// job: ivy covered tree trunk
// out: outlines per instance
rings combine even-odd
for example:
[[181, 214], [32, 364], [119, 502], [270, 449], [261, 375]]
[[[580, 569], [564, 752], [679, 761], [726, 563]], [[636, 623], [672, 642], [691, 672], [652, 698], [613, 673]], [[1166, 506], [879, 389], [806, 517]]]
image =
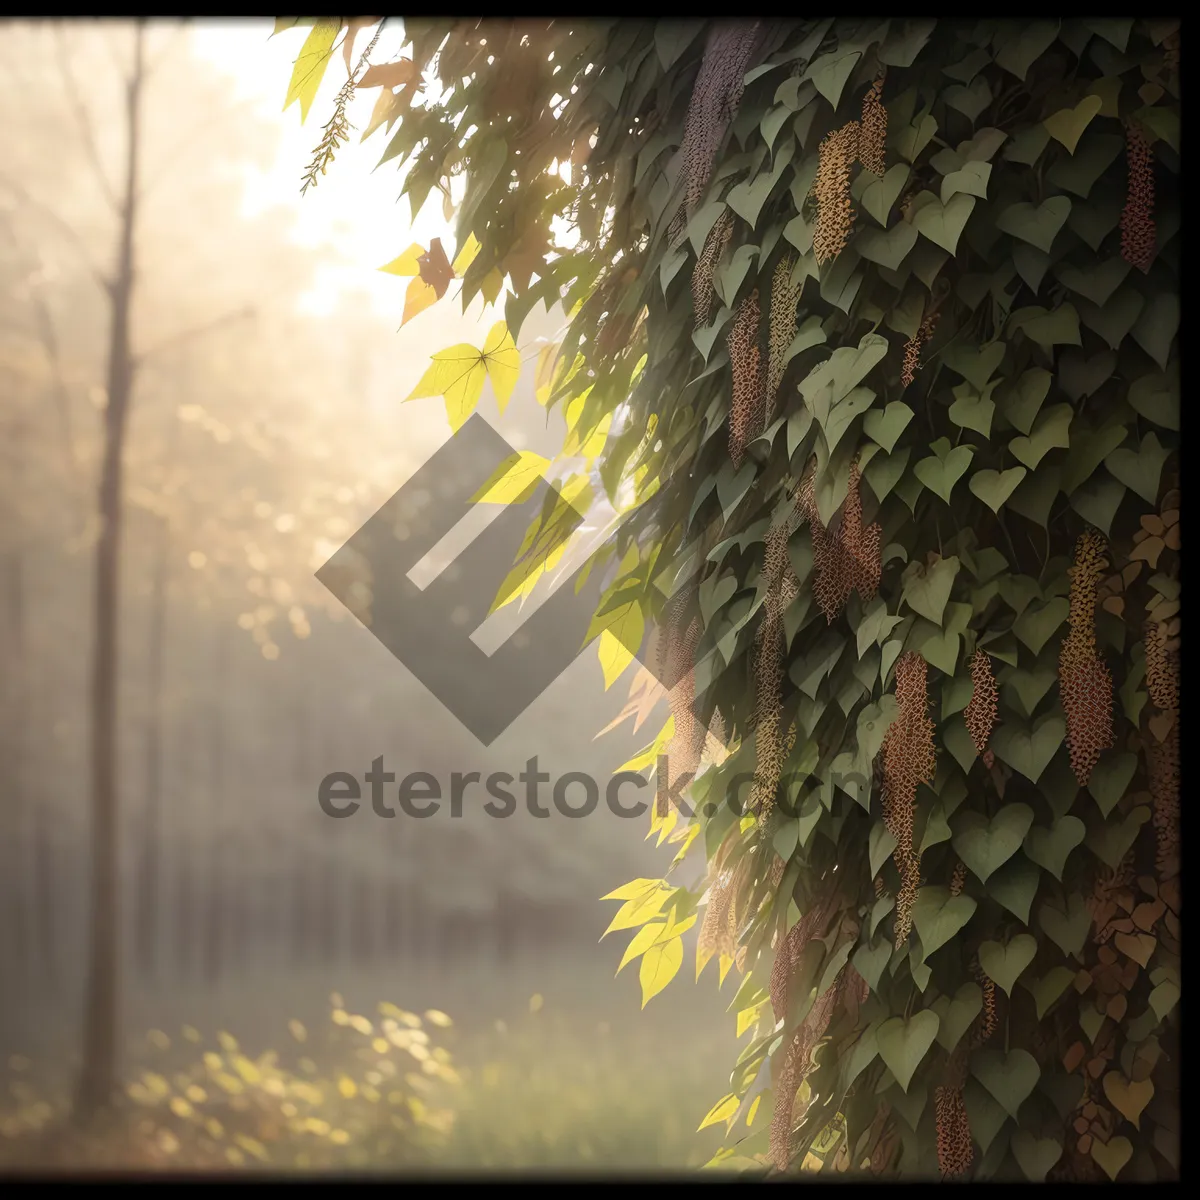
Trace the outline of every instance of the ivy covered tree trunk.
[[[976, 1179], [1157, 1181], [1178, 1169], [1180, 464], [1179, 453], [1179, 21], [1138, 19], [825, 19], [787, 22], [423, 22], [407, 29], [412, 54], [361, 83], [384, 86], [376, 110], [415, 211], [434, 187], [465, 174], [457, 241], [479, 249], [460, 272], [464, 302], [502, 281], [509, 336], [539, 300], [572, 314], [561, 346], [537, 368], [547, 402], [562, 405], [589, 484], [619, 501], [596, 631], [655, 621], [665, 628], [672, 720], [638, 763], [657, 762], [689, 809], [658, 809], [655, 826], [682, 846], [665, 881], [639, 880], [614, 893], [648, 999], [681, 967], [683, 931], [699, 921], [699, 966], [735, 973], [741, 1057], [706, 1123], [725, 1123], [729, 1137], [715, 1164]], [[417, 95], [421, 70], [438, 75], [446, 90]], [[555, 241], [553, 218], [574, 226], [578, 243]], [[433, 370], [417, 394], [440, 394]], [[701, 877], [680, 883], [700, 853]]]

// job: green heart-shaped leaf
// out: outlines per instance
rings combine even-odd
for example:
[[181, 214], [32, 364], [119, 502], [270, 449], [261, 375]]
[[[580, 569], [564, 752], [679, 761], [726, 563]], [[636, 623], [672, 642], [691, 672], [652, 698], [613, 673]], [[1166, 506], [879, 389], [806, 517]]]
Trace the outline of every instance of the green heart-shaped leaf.
[[1002, 231], [1031, 244], [1046, 253], [1050, 252], [1054, 241], [1071, 212], [1071, 202], [1066, 196], [1051, 196], [1037, 207], [1025, 202], [1017, 203], [1007, 208], [996, 217], [995, 224]]
[[948, 675], [952, 675], [955, 671], [961, 647], [961, 637], [956, 631], [944, 630], [920, 618], [913, 628], [906, 642], [906, 648], [918, 653], [926, 662]]
[[1037, 940], [1031, 935], [1022, 933], [1015, 936], [1006, 944], [989, 940], [980, 945], [978, 952], [980, 967], [1009, 997], [1018, 978], [1032, 962], [1037, 952]]
[[852, 965], [868, 984], [872, 991], [877, 991], [882, 974], [891, 959], [894, 947], [887, 939], [860, 945], [852, 957]]
[[1025, 467], [1020, 466], [1001, 472], [987, 469], [976, 472], [969, 481], [970, 491], [997, 513], [1024, 478], [1027, 472]]
[[915, 244], [918, 234], [917, 229], [907, 222], [901, 221], [888, 230], [865, 229], [855, 238], [854, 249], [864, 258], [894, 271], [898, 269]]
[[916, 478], [948, 504], [955, 485], [967, 470], [974, 456], [974, 451], [970, 446], [960, 445], [950, 449], [942, 456], [935, 454], [916, 463], [913, 469]]
[[1069, 431], [1074, 412], [1070, 404], [1052, 405], [1039, 413], [1028, 436], [1017, 437], [1010, 442], [1010, 448], [1015, 457], [1029, 469], [1034, 470], [1050, 450], [1056, 448], [1068, 448], [1070, 444]]
[[1032, 605], [1023, 612], [1013, 624], [1013, 633], [1036, 654], [1040, 653], [1042, 648], [1053, 634], [1059, 629], [1069, 614], [1069, 602], [1065, 597], [1057, 596], [1040, 605]]
[[1014, 701], [1013, 705], [1026, 718], [1032, 718], [1037, 707], [1058, 677], [1056, 670], [1048, 665], [1036, 665], [1031, 669], [1018, 668], [1005, 671], [1001, 679], [1001, 689], [1007, 700]]
[[[1124, 148], [1124, 138], [1091, 129], [1085, 135], [1082, 143], [1071, 157], [1060, 157], [1047, 172], [1046, 179], [1055, 187], [1072, 193], [1083, 199], [1088, 199], [1096, 183], [1105, 173]], [[1119, 85], [1119, 80], [1114, 79], [1110, 81]]]
[[1155, 372], [1135, 380], [1129, 387], [1128, 400], [1136, 412], [1163, 428], [1178, 431], [1180, 427], [1180, 389], [1178, 364], [1171, 372]]
[[997, 1136], [1007, 1123], [1008, 1117], [1002, 1106], [973, 1078], [966, 1081], [963, 1093], [972, 1139], [977, 1142], [982, 1152], [987, 1155]]
[[875, 409], [869, 412], [864, 419], [864, 432], [890, 455], [897, 440], [913, 417], [913, 410], [901, 401], [892, 401], [882, 410]]
[[1041, 870], [1023, 854], [1016, 854], [990, 877], [987, 883], [988, 894], [1025, 924], [1029, 923], [1030, 910], [1041, 880]]
[[1008, 327], [1010, 332], [1018, 328], [1040, 345], [1049, 349], [1056, 345], [1081, 346], [1078, 311], [1073, 305], [1066, 303], [1052, 310], [1045, 310], [1036, 306]]
[[1021, 802], [1004, 806], [990, 821], [979, 812], [965, 812], [957, 818], [958, 831], [953, 840], [953, 846], [966, 866], [984, 883], [989, 876], [1017, 852], [1034, 819], [1033, 809]]
[[1023, 980], [1022, 984], [1034, 997], [1039, 1022], [1050, 1007], [1066, 990], [1076, 977], [1076, 972], [1065, 966], [1060, 965], [1053, 968], [1040, 980]]
[[839, 52], [835, 50], [818, 58], [809, 66], [803, 78], [811, 81], [821, 95], [825, 97], [833, 108], [837, 108], [841, 93], [850, 75], [861, 56], [861, 50], [852, 50]]
[[997, 1049], [984, 1049], [976, 1053], [972, 1065], [972, 1073], [1012, 1118], [1016, 1119], [1021, 1105], [1031, 1094], [1041, 1074], [1040, 1068], [1033, 1056], [1023, 1049], [1012, 1050], [1006, 1055]]
[[913, 611], [940, 626], [953, 584], [960, 568], [960, 560], [955, 556], [939, 559], [927, 568], [921, 563], [914, 564], [906, 573], [901, 598]]
[[993, 731], [989, 745], [1006, 764], [1035, 784], [1065, 738], [1066, 728], [1063, 718], [1054, 714], [1047, 714], [1036, 721], [1031, 729], [1026, 730], [1009, 723], [1002, 724]]
[[1175, 340], [1180, 325], [1180, 313], [1179, 296], [1166, 292], [1155, 292], [1148, 301], [1132, 331], [1134, 339], [1155, 361], [1161, 369], [1167, 370], [1171, 347]]
[[1043, 123], [1051, 136], [1061, 143], [1073, 155], [1079, 140], [1086, 128], [1099, 113], [1104, 103], [1098, 96], [1087, 96], [1073, 108], [1063, 108], [1046, 119]]
[[1124, 820], [1118, 823], [1109, 822], [1098, 828], [1090, 829], [1085, 840], [1088, 848], [1110, 868], [1116, 869], [1137, 838], [1141, 825], [1150, 819], [1150, 808], [1139, 806], [1132, 810]]
[[996, 63], [1024, 82], [1030, 66], [1054, 43], [1058, 35], [1060, 24], [1058, 19], [1015, 22], [997, 35]]
[[913, 907], [913, 922], [926, 957], [932, 954], [957, 934], [967, 923], [975, 912], [977, 905], [974, 899], [964, 894], [951, 896], [947, 887], [925, 887], [920, 889]]
[[1047, 902], [1042, 904], [1038, 911], [1038, 921], [1044, 931], [1065, 954], [1079, 956], [1092, 923], [1091, 914], [1082, 896], [1073, 892], [1068, 895], [1066, 912], [1055, 903]]
[[872, 827], [869, 837], [869, 859], [872, 877], [876, 876], [884, 862], [890, 857], [897, 845], [897, 841], [893, 834], [888, 830], [882, 821], [878, 821]]
[[1109, 534], [1113, 520], [1127, 491], [1123, 484], [1111, 477], [1105, 476], [1091, 480], [1070, 494], [1070, 503], [1077, 513], [1105, 534]]
[[882, 178], [873, 178], [863, 190], [860, 200], [862, 207], [882, 226], [887, 226], [891, 211], [908, 180], [911, 168], [901, 162], [889, 168]]
[[[948, 416], [958, 426], [976, 431], [986, 438], [990, 437], [991, 426], [995, 410], [995, 405], [988, 395], [976, 393], [966, 384], [954, 389], [956, 400], [950, 407]], [[989, 385], [989, 391], [994, 389], [994, 385]]]
[[1084, 823], [1077, 817], [1066, 815], [1056, 819], [1050, 828], [1032, 827], [1025, 840], [1025, 852], [1031, 860], [1052, 874], [1056, 879], [1061, 880], [1066, 861], [1072, 851], [1083, 842], [1086, 831]]
[[953, 998], [943, 995], [932, 1006], [940, 1021], [937, 1037], [937, 1042], [949, 1053], [955, 1049], [982, 1009], [983, 999], [981, 987], [972, 982], [966, 982], [958, 988]]
[[1110, 1179], [1115, 1182], [1123, 1169], [1133, 1156], [1133, 1147], [1130, 1141], [1123, 1136], [1116, 1136], [1109, 1139], [1107, 1143], [1093, 1136], [1091, 1147], [1091, 1157], [1103, 1169]]
[[987, 186], [992, 169], [991, 163], [980, 161], [972, 161], [964, 164], [962, 168], [951, 172], [944, 177], [941, 188], [941, 200], [944, 205], [956, 194], [965, 193], [983, 199], [987, 199]]
[[1130, 269], [1130, 263], [1119, 257], [1113, 257], [1091, 265], [1086, 270], [1069, 263], [1061, 263], [1054, 271], [1062, 283], [1071, 290], [1102, 309], [1124, 281]]
[[952, 255], [956, 253], [958, 241], [975, 207], [976, 197], [965, 192], [958, 192], [944, 205], [935, 199], [917, 212], [911, 221], [922, 235]]
[[945, 365], [968, 381], [978, 393], [985, 393], [989, 382], [1003, 360], [1006, 347], [1003, 341], [995, 341], [982, 346], [964, 342], [953, 343], [942, 352], [942, 360]]
[[1125, 448], [1116, 449], [1105, 458], [1104, 463], [1113, 476], [1148, 503], [1156, 503], [1162, 468], [1171, 451], [1161, 445], [1154, 432], [1150, 430], [1143, 439], [1137, 451]]
[[1026, 1129], [1017, 1129], [1010, 1140], [1009, 1147], [1026, 1178], [1032, 1182], [1044, 1182], [1046, 1175], [1062, 1156], [1062, 1144], [1053, 1138], [1037, 1138]]
[[1050, 372], [1040, 368], [1034, 368], [1024, 372], [1014, 383], [1002, 388], [998, 394], [1001, 412], [1009, 424], [1023, 434], [1029, 434], [1053, 380]]
[[1104, 753], [1090, 777], [1087, 788], [1105, 818], [1125, 794], [1137, 767], [1136, 755], [1129, 753], [1114, 754]]
[[877, 1031], [877, 1042], [880, 1056], [895, 1078], [902, 1091], [906, 1092], [913, 1075], [935, 1040], [940, 1024], [937, 1014], [931, 1010], [927, 1009], [916, 1012], [906, 1020], [900, 1017], [894, 1017], [884, 1022]]

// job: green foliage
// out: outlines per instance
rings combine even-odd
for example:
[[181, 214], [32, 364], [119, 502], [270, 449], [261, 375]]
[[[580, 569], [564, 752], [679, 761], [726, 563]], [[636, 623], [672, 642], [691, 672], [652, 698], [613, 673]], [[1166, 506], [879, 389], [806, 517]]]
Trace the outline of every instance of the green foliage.
[[[631, 562], [604, 601], [635, 577], [637, 602], [652, 617], [696, 563], [697, 710], [720, 714], [728, 751], [692, 790], [714, 798], [734, 775], [756, 769], [769, 792], [777, 783], [755, 670], [771, 581], [765, 574], [768, 533], [793, 507], [798, 482], [811, 481], [814, 513], [789, 526], [788, 556], [800, 588], [783, 609], [783, 684], [771, 720], [796, 732], [781, 773], [788, 801], [735, 821], [724, 804], [693, 818], [708, 857], [723, 856], [708, 893], [673, 893], [674, 922], [720, 902], [737, 916], [734, 945], [719, 948], [722, 979], [737, 957], [739, 1029], [754, 1034], [730, 1080], [740, 1105], [775, 1088], [776, 1121], [760, 1122], [723, 1160], [1002, 1178], [1150, 1181], [1175, 1175], [1178, 1163], [1178, 757], [1179, 511], [1178, 20], [958, 20], [822, 18], [761, 26], [726, 128], [710, 112], [713, 66], [737, 37], [707, 24], [423, 22], [409, 29], [414, 63], [442, 81], [402, 114], [384, 156], [408, 167], [405, 188], [416, 208], [442, 177], [466, 175], [457, 233], [481, 245], [462, 282], [465, 302], [493, 269], [507, 278], [506, 316], [513, 338], [534, 303], [562, 300], [571, 317], [549, 395], [588, 430], [620, 411], [624, 422], [601, 456], [605, 486], [635, 488], [610, 550]], [[924, 660], [937, 766], [907, 802], [846, 781], [861, 713], [889, 697], [912, 654]], [[765, 311], [784, 256], [801, 291], [778, 395], [758, 399], [773, 425], [733, 408], [751, 379], [735, 335], [751, 292]], [[817, 596], [853, 498], [880, 533], [878, 597], [851, 591], [826, 617]], [[884, 173], [837, 163], [830, 135], [863, 117], [856, 140], [869, 136], [867, 93], [886, 67]], [[1103, 560], [1071, 609], [1073, 558], [1087, 529], [1102, 533]], [[1085, 662], [1094, 707], [1068, 709], [1072, 662]], [[907, 892], [896, 830], [908, 822], [919, 879]], [[996, 678], [995, 711], [981, 718], [973, 662]], [[693, 299], [714, 290], [715, 319], [695, 329]], [[553, 245], [555, 217], [579, 230], [573, 250]], [[709, 232], [721, 218], [732, 232], [705, 266]], [[1097, 670], [1113, 679], [1111, 733]], [[895, 715], [891, 746], [919, 737]], [[842, 1151], [812, 1157], [840, 1129]], [[1085, 770], [1089, 736], [1103, 753]], [[715, 949], [702, 930], [700, 968]]]

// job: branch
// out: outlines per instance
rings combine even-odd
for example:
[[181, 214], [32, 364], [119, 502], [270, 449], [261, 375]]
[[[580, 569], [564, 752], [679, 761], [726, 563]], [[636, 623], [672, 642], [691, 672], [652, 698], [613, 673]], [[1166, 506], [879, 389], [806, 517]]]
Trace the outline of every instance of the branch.
[[159, 356], [165, 351], [200, 337], [220, 327], [240, 321], [254, 319], [257, 315], [257, 309], [252, 306], [246, 306], [171, 335], [134, 357], [135, 364], [140, 366], [153, 357]]
[[78, 127], [88, 157], [99, 182], [101, 190], [114, 212], [117, 207], [115, 194], [103, 167], [96, 143], [92, 126], [78, 89], [77, 82], [69, 63], [62, 28], [56, 24], [55, 34], [59, 52], [56, 59], [73, 116]]
[[85, 267], [102, 289], [107, 292], [111, 290], [111, 281], [93, 262], [85, 242], [77, 231], [51, 208], [31, 195], [19, 182], [0, 171], [0, 186], [6, 189], [13, 195], [47, 219], [75, 248]]

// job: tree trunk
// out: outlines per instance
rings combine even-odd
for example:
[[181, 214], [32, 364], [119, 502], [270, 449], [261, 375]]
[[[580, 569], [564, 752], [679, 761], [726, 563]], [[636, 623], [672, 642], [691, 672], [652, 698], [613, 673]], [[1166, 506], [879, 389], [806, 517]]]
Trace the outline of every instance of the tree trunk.
[[117, 705], [118, 613], [123, 453], [134, 372], [130, 341], [130, 318], [135, 276], [134, 257], [141, 105], [144, 70], [144, 24], [136, 25], [133, 66], [126, 89], [127, 158], [119, 227], [115, 274], [109, 285], [111, 309], [103, 456], [98, 495], [99, 533], [95, 556], [94, 639], [91, 686], [91, 744], [92, 844], [90, 946], [85, 986], [82, 1061], [75, 1111], [81, 1121], [93, 1117], [112, 1102], [116, 1086], [119, 1028], [119, 937], [117, 810]]
[[165, 518], [159, 518], [154, 554], [149, 645], [148, 717], [146, 736], [144, 819], [138, 868], [137, 953], [139, 967], [143, 975], [152, 976], [156, 965], [158, 933], [160, 846], [160, 820], [162, 773], [162, 706], [168, 573], [169, 529]]
[[210, 815], [207, 882], [204, 890], [205, 918], [204, 947], [204, 976], [211, 985], [220, 979], [223, 962], [223, 918], [225, 912], [222, 869], [225, 844], [222, 822], [225, 784], [225, 701], [228, 690], [227, 669], [230, 632], [222, 621], [218, 609], [217, 642], [213, 679], [215, 694], [210, 704], [209, 747], [210, 793], [208, 809]]

